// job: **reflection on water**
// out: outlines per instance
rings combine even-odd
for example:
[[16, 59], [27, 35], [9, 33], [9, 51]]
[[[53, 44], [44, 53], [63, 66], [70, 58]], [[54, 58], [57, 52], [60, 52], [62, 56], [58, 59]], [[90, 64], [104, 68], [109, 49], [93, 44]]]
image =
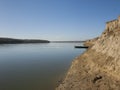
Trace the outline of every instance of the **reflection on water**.
[[64, 74], [67, 70], [69, 67], [71, 63], [74, 58], [82, 53], [86, 49], [74, 49], [74, 45], [77, 45], [74, 43], [70, 44], [64, 43], [51, 43], [49, 44], [14, 44], [4, 45], [0, 45], [0, 90], [54, 90], [56, 83], [60, 76]]

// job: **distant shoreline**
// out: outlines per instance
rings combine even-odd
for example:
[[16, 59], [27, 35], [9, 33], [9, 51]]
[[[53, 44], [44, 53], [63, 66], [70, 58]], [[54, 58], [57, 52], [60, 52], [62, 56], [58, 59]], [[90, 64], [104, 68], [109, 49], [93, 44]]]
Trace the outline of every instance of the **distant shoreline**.
[[36, 43], [84, 43], [86, 41], [51, 41], [47, 40], [33, 39], [22, 39], [8, 38], [4, 37], [6, 38], [2, 37], [0, 37], [0, 44], [23, 44]]
[[32, 39], [21, 39], [7, 38], [0, 38], [0, 44], [21, 44], [26, 43], [24, 44], [35, 43], [50, 43], [50, 41], [46, 40]]
[[86, 41], [51, 41], [51, 43], [84, 43]]

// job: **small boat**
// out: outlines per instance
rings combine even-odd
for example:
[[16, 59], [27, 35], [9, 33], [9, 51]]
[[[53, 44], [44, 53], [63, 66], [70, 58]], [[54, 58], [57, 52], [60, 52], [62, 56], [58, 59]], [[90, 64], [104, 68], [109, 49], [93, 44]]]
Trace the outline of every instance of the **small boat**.
[[75, 46], [75, 48], [88, 48], [88, 46]]

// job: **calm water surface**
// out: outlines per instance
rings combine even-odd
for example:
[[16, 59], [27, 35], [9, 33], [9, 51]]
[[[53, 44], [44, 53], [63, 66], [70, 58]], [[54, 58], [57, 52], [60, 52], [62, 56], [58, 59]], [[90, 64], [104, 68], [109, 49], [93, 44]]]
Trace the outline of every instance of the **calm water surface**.
[[77, 56], [84, 52], [86, 50], [84, 49], [75, 49], [74, 46], [79, 44], [71, 43], [73, 44], [67, 43], [51, 43], [49, 44], [14, 44], [4, 45], [0, 45], [0, 90], [54, 90], [56, 86], [57, 81], [65, 74], [71, 64], [72, 60]]

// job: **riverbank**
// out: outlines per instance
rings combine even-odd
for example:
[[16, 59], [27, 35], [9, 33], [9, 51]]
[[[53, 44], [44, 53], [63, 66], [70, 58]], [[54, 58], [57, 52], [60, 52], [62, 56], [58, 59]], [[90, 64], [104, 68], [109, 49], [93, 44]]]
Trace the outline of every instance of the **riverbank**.
[[[109, 71], [105, 68], [100, 68], [102, 67], [106, 67], [105, 65], [109, 63], [111, 63], [107, 61], [114, 59], [111, 57], [107, 58], [105, 62], [104, 59], [108, 56], [101, 53], [96, 52], [95, 50], [90, 50], [90, 49], [84, 53], [80, 56], [75, 59], [72, 63], [72, 65], [69, 70], [64, 80], [56, 90], [90, 90], [88, 89], [93, 90], [110, 90], [112, 87], [112, 90], [120, 90], [117, 88], [120, 88], [119, 86], [120, 84], [120, 82], [116, 77], [115, 75], [114, 78], [112, 72]], [[102, 55], [102, 59], [101, 57]], [[102, 61], [104, 62], [101, 62]]]
[[[71, 66], [67, 73], [66, 77], [65, 78], [61, 84], [55, 89], [58, 90], [120, 90], [120, 53], [120, 47], [119, 49], [120, 43], [120, 18], [117, 20], [108, 22], [107, 21], [105, 30], [99, 38], [87, 41], [87, 45], [89, 46], [88, 50], [85, 52], [80, 56], [79, 56], [73, 61]], [[114, 23], [115, 22], [117, 23]]]

